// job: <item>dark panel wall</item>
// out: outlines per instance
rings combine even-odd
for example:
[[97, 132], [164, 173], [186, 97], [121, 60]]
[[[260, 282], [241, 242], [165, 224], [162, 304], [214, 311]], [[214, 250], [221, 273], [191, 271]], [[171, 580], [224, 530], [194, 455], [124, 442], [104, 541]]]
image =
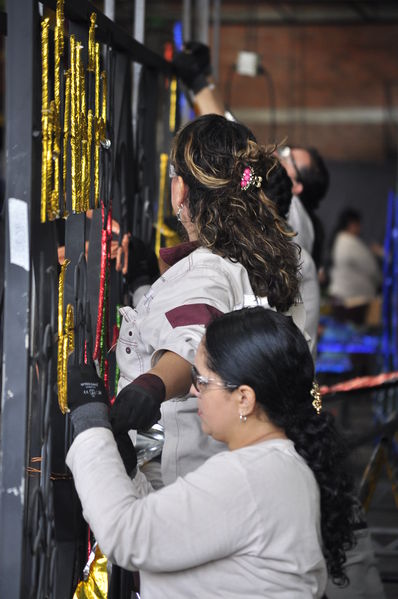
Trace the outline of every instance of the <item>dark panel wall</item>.
[[364, 239], [369, 243], [375, 242], [382, 243], [384, 238], [387, 198], [389, 190], [394, 188], [396, 164], [390, 161], [383, 164], [328, 161], [331, 178], [331, 182], [329, 192], [319, 207], [319, 213], [328, 235], [333, 231], [339, 212], [343, 209], [349, 207], [355, 208], [363, 215], [362, 232]]

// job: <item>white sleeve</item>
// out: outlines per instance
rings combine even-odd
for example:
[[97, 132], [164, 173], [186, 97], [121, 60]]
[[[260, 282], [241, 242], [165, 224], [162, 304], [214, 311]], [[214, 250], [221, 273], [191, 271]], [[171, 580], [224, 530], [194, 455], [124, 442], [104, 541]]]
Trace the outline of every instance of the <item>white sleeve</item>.
[[289, 213], [287, 217], [287, 221], [293, 231], [297, 233], [296, 237], [293, 238], [293, 241], [306, 250], [311, 255], [313, 250], [314, 238], [315, 237], [313, 224], [308, 214], [301, 201], [297, 196], [293, 196], [291, 202]]
[[300, 292], [304, 306], [306, 317], [305, 326], [305, 330], [310, 337], [309, 346], [314, 359], [316, 357], [318, 328], [320, 315], [320, 292], [317, 272], [313, 259], [303, 247], [301, 251], [300, 284]]
[[167, 305], [163, 311], [158, 310], [161, 315], [157, 322], [157, 327], [148, 325], [153, 337], [150, 344], [156, 349], [152, 356], [152, 366], [156, 363], [164, 351], [173, 351], [188, 361], [193, 363], [198, 346], [208, 324], [212, 318], [232, 310], [237, 292], [234, 288], [231, 278], [221, 268], [213, 269], [208, 266], [195, 265], [193, 269], [185, 273], [179, 278], [169, 284], [167, 288]]
[[248, 533], [260, 527], [256, 506], [247, 485], [241, 483], [245, 475], [242, 467], [229, 459], [227, 453], [218, 454], [184, 479], [180, 478], [172, 484], [139, 500], [136, 486], [127, 475], [120, 458], [111, 431], [97, 428], [87, 430], [77, 436], [67, 455], [67, 463], [73, 474], [75, 483], [83, 508], [83, 514], [93, 531], [101, 549], [111, 561], [128, 570], [139, 568], [155, 572], [169, 572], [190, 568], [225, 557], [245, 546]]

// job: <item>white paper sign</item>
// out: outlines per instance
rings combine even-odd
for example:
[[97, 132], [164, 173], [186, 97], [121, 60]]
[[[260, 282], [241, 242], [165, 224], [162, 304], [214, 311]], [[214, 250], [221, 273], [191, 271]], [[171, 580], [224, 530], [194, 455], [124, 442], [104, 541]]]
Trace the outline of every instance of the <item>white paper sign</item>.
[[25, 201], [14, 198], [9, 198], [8, 203], [9, 225], [10, 262], [23, 268], [28, 272], [30, 268], [29, 255], [29, 239], [28, 216], [28, 207]]

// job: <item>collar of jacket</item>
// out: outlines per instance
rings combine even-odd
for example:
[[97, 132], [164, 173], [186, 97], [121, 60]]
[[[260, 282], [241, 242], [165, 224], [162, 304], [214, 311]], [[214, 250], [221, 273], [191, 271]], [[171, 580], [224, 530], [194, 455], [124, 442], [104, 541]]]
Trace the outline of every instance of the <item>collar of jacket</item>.
[[179, 261], [187, 256], [199, 247], [199, 243], [196, 241], [187, 241], [189, 242], [184, 242], [172, 247], [166, 248], [160, 248], [159, 254], [162, 261], [169, 267], [173, 266], [175, 264]]

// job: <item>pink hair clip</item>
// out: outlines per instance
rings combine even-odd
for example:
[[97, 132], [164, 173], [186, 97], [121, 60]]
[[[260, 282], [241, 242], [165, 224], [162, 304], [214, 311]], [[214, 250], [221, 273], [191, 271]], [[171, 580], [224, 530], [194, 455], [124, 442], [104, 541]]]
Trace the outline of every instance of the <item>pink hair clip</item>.
[[241, 178], [240, 185], [242, 190], [246, 191], [251, 185], [253, 185], [258, 188], [261, 187], [262, 177], [260, 176], [256, 176], [252, 167], [246, 167]]

